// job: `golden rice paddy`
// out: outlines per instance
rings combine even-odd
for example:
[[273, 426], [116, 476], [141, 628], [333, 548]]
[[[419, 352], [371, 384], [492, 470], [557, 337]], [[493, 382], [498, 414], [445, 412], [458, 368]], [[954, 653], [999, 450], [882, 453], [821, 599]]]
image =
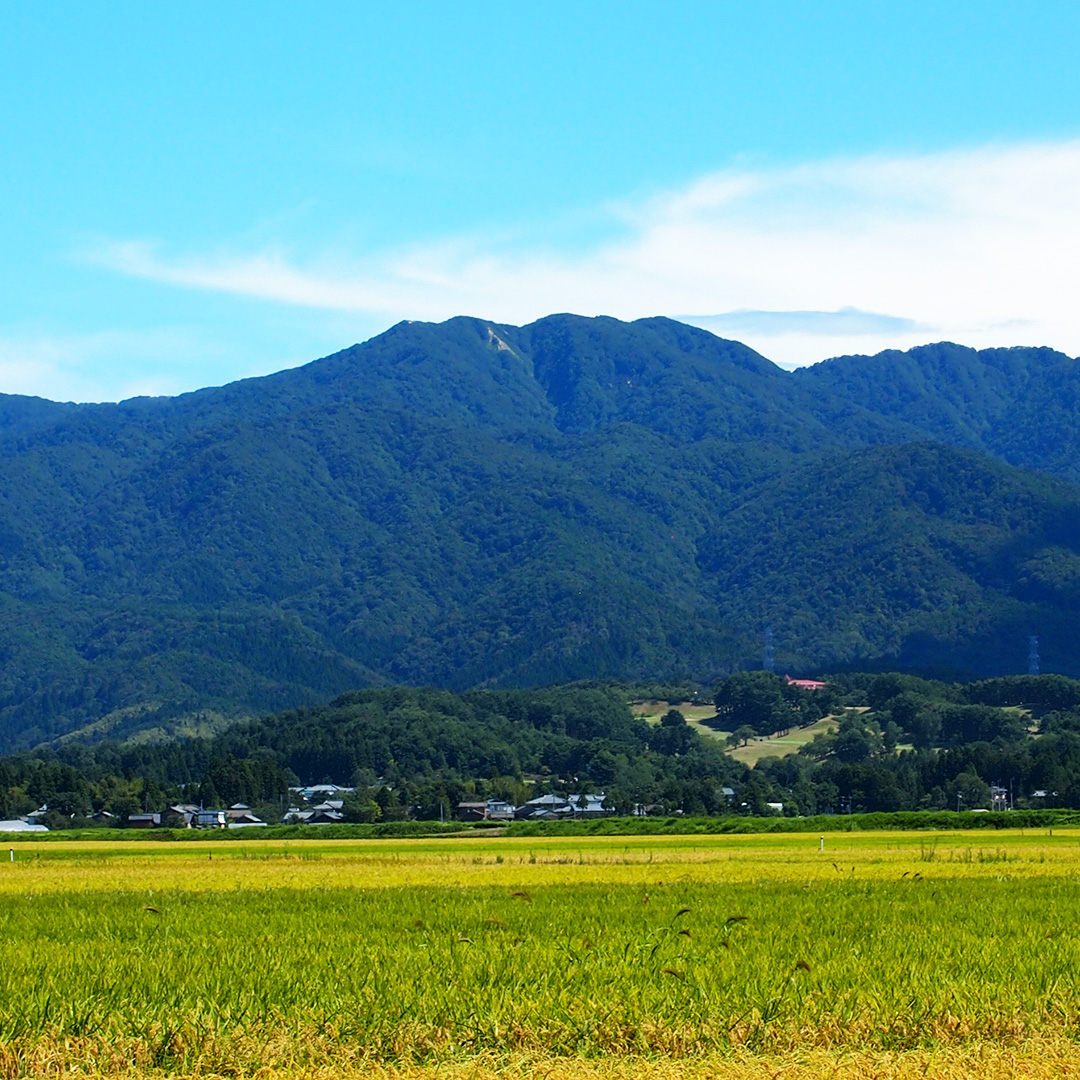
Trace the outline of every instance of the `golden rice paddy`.
[[444, 1078], [543, 1077], [590, 1080], [782, 1077], [1080, 1076], [1080, 831], [982, 833], [868, 833], [566, 838], [473, 838], [426, 841], [22, 842], [0, 849], [0, 1077], [59, 1075]]

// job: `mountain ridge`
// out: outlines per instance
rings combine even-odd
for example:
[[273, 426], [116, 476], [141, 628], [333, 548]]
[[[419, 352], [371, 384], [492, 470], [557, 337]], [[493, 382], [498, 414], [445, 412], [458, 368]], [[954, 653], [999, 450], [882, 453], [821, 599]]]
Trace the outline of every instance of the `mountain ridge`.
[[[1014, 347], [977, 350], [946, 341], [901, 352], [890, 349], [872, 356], [836, 357], [791, 373], [802, 384], [835, 390], [842, 385], [844, 396], [873, 411], [915, 427], [925, 435], [955, 445], [985, 451], [1012, 464], [1043, 470], [1073, 480], [1080, 480], [1080, 468], [1075, 451], [1080, 449], [1080, 440], [1062, 414], [1071, 420], [1080, 404], [1080, 361], [1047, 347]], [[1050, 427], [1050, 437], [1039, 438], [1036, 433]], [[1046, 424], [1049, 417], [1058, 418], [1058, 424]]]
[[[556, 314], [521, 328], [463, 316], [440, 324], [404, 322], [371, 340], [292, 370], [179, 396], [82, 406], [0, 397], [0, 749], [46, 741], [115, 714], [123, 724], [153, 726], [207, 710], [239, 716], [309, 704], [359, 686], [403, 681], [448, 686], [520, 686], [583, 677], [711, 677], [758, 662], [762, 625], [775, 623], [781, 662], [796, 669], [927, 657], [996, 674], [1024, 633], [1046, 633], [1048, 662], [1075, 673], [1080, 659], [1074, 632], [1079, 529], [1051, 527], [1055, 506], [1071, 528], [1080, 512], [1067, 453], [1080, 415], [1076, 363], [1051, 350], [1005, 350], [1016, 376], [1057, 386], [1057, 408], [1026, 419], [1001, 443], [993, 421], [1018, 393], [978, 394], [950, 374], [990, 363], [955, 346], [924, 346], [908, 400], [896, 395], [898, 353], [858, 377], [842, 378], [854, 359], [789, 374], [743, 345], [667, 319], [620, 320]], [[954, 490], [957, 477], [985, 504], [985, 522], [965, 525], [956, 498], [917, 505], [911, 491]], [[883, 591], [881, 580], [940, 585], [947, 618]], [[927, 411], [911, 405], [936, 365], [948, 408]], [[797, 604], [778, 586], [786, 559], [802, 583]], [[814, 594], [814, 568], [839, 583], [829, 599]]]

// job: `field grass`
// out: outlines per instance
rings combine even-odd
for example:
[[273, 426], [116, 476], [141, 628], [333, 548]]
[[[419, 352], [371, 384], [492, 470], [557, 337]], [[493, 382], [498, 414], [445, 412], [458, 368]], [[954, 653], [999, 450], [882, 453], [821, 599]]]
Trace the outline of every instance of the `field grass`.
[[253, 840], [213, 846], [182, 842], [23, 843], [0, 863], [0, 1075], [287, 1076], [682, 1078], [715, 1077], [1066, 1075], [1080, 1065], [1080, 829], [1037, 832], [825, 834], [772, 835], [458, 839], [271, 843]]
[[693, 716], [698, 718], [715, 716], [715, 708], [711, 703], [703, 704], [696, 704], [690, 701], [673, 704], [665, 700], [652, 699], [630, 702], [631, 711], [637, 716], [651, 723], [657, 723], [671, 709], [677, 709], [687, 718]]
[[716, 728], [709, 723], [717, 715], [714, 705], [695, 705], [689, 702], [674, 706], [662, 701], [647, 701], [632, 704], [634, 715], [653, 725], [659, 724], [664, 714], [671, 708], [677, 708], [683, 715], [690, 727], [706, 738], [720, 742], [728, 753], [727, 740], [730, 732]]
[[811, 742], [816, 734], [825, 734], [836, 730], [838, 723], [834, 718], [828, 717], [802, 728], [795, 728], [784, 734], [750, 739], [747, 744], [732, 749], [728, 752], [732, 758], [750, 766], [754, 765], [763, 758], [768, 756], [783, 757], [797, 752], [804, 746]]
[[697, 705], [687, 702], [674, 706], [662, 701], [647, 701], [632, 704], [633, 714], [651, 724], [657, 724], [670, 709], [675, 708], [679, 710], [690, 724], [696, 724], [703, 720], [712, 719], [717, 714], [714, 705]]
[[[812, 740], [816, 734], [834, 731], [838, 725], [834, 717], [828, 717], [804, 728], [796, 728], [784, 734], [750, 739], [746, 744], [738, 747], [728, 747], [727, 741], [732, 732], [717, 727], [710, 723], [716, 716], [715, 706], [684, 703], [677, 707], [686, 719], [689, 726], [705, 737], [720, 742], [729, 756], [751, 767], [766, 756], [783, 757], [797, 752]], [[636, 703], [633, 707], [635, 714], [650, 724], [658, 724], [666, 712], [673, 707], [666, 702], [650, 701]]]

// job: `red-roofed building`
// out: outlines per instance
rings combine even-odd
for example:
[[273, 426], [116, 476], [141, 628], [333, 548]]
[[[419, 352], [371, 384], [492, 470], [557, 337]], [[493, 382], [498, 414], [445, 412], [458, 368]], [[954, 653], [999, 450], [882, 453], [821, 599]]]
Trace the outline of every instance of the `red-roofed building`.
[[801, 689], [812, 690], [817, 690], [824, 689], [826, 685], [824, 681], [820, 681], [805, 679], [792, 679], [789, 675], [785, 675], [785, 680], [788, 685], [795, 686]]

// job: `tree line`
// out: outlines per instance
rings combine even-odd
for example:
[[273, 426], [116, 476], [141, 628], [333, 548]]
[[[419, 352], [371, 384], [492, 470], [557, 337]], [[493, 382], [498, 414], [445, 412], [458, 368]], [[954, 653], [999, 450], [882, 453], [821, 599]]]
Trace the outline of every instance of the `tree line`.
[[[613, 811], [696, 815], [829, 813], [989, 808], [993, 786], [1004, 790], [1012, 806], [1080, 808], [1080, 681], [1054, 675], [1013, 677], [958, 683], [897, 673], [832, 675], [822, 690], [801, 689], [769, 671], [730, 675], [709, 688], [671, 687], [670, 705], [658, 723], [647, 723], [630, 708], [633, 688], [618, 684], [574, 684], [540, 689], [466, 692], [400, 687], [353, 691], [328, 704], [292, 710], [237, 725], [212, 738], [190, 738], [157, 743], [65, 744], [0, 759], [0, 818], [14, 818], [48, 805], [47, 823], [57, 828], [106, 820], [123, 823], [129, 815], [183, 801], [214, 808], [240, 802], [263, 809], [270, 820], [287, 807], [290, 787], [325, 782], [354, 788], [344, 807], [348, 820], [435, 819], [451, 815], [458, 802], [496, 797], [518, 804], [551, 790], [569, 794], [603, 791]], [[730, 746], [815, 725], [820, 729], [796, 754], [763, 757], [752, 769], [729, 756]], [[710, 734], [689, 723], [678, 706], [691, 692], [714, 705]]]

